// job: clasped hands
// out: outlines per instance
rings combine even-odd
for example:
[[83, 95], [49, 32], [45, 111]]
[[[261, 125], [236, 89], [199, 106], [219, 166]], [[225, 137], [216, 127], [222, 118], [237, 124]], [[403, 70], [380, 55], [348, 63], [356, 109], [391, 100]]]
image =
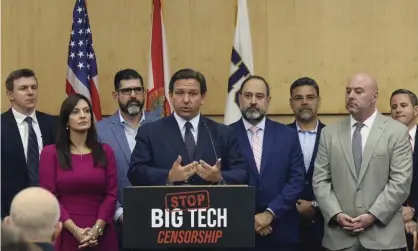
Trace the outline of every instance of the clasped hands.
[[89, 227], [85, 228], [76, 228], [74, 235], [75, 237], [79, 242], [80, 243], [79, 248], [93, 247], [97, 245], [98, 245], [98, 237], [99, 235], [97, 231], [93, 231], [93, 229]]
[[259, 235], [264, 236], [271, 234], [272, 232], [271, 222], [273, 221], [274, 217], [272, 213], [268, 211], [266, 211], [255, 215], [255, 230]]
[[221, 165], [221, 159], [218, 159], [216, 163], [212, 166], [206, 163], [205, 161], [201, 160], [199, 162], [195, 161], [185, 166], [180, 165], [183, 157], [179, 156], [173, 164], [168, 176], [168, 180], [170, 183], [177, 182], [186, 181], [195, 174], [199, 175], [203, 179], [210, 182], [219, 182], [221, 178], [221, 171], [220, 173]]
[[341, 227], [345, 230], [354, 234], [356, 234], [362, 232], [366, 229], [372, 225], [373, 225], [376, 220], [375, 216], [369, 213], [363, 214], [360, 215], [354, 218], [351, 217], [344, 213], [340, 213], [336, 216], [336, 220]]

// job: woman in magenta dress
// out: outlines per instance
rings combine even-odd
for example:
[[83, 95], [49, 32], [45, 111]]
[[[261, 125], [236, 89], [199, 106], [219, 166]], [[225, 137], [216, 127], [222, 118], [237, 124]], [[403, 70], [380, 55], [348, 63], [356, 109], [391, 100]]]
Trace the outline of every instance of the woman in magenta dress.
[[56, 144], [47, 146], [43, 148], [40, 159], [39, 172], [40, 185], [55, 194], [60, 202], [61, 218], [64, 227], [55, 244], [55, 251], [74, 251], [82, 249], [92, 251], [118, 251], [116, 232], [114, 228], [113, 217], [115, 211], [117, 188], [116, 165], [113, 151], [109, 145], [99, 143], [95, 129], [91, 105], [88, 99], [82, 95], [76, 94], [66, 98], [62, 104], [60, 113]]

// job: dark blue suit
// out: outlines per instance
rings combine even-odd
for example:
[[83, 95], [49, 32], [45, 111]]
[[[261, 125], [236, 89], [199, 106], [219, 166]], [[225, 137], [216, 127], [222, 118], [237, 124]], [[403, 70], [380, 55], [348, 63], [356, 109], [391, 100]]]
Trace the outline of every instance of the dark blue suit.
[[[307, 247], [303, 250], [320, 250], [322, 240], [324, 233], [324, 220], [321, 213], [318, 209], [317, 212], [312, 222], [301, 218], [301, 242], [304, 247]], [[300, 199], [311, 201], [316, 200], [313, 190], [312, 183], [312, 177], [314, 169], [314, 164], [317, 153], [319, 141], [322, 129], [326, 126], [318, 120], [318, 125], [317, 132], [314, 149], [310, 163], [310, 165], [305, 177], [305, 185], [303, 191], [300, 196]], [[287, 125], [296, 130], [297, 129], [296, 122]], [[317, 249], [313, 249], [315, 245]]]
[[[172, 115], [150, 123], [145, 124], [139, 128], [136, 138], [136, 145], [131, 156], [130, 166], [128, 172], [128, 177], [132, 185], [137, 186], [147, 186], [166, 185], [169, 172], [178, 155], [182, 155], [182, 165], [188, 165], [188, 157], [184, 141], [181, 134], [176, 118]], [[245, 184], [247, 181], [247, 165], [239, 149], [238, 141], [231, 128], [225, 125], [218, 123], [203, 116], [200, 116], [198, 131], [198, 135], [194, 159], [197, 161], [201, 159], [211, 165], [216, 165], [216, 157], [222, 159], [221, 164], [222, 175], [227, 184]], [[206, 185], [211, 183], [204, 180], [197, 175], [193, 175], [187, 183], [194, 185]], [[210, 138], [209, 131], [210, 131], [216, 151], [215, 155]]]
[[263, 248], [296, 248], [293, 250], [298, 250], [295, 246], [299, 245], [299, 217], [295, 205], [304, 187], [304, 177], [305, 173], [301, 148], [296, 131], [287, 126], [270, 120], [266, 118], [265, 130], [264, 133], [261, 166], [259, 175], [255, 162], [254, 157], [248, 135], [242, 120], [240, 120], [230, 125], [236, 132], [238, 136], [241, 150], [250, 166], [249, 177], [249, 185], [255, 187], [256, 195], [256, 213], [264, 212], [268, 208], [272, 209], [276, 217], [271, 224], [273, 230], [272, 234], [263, 237], [258, 235], [256, 237], [256, 249]]

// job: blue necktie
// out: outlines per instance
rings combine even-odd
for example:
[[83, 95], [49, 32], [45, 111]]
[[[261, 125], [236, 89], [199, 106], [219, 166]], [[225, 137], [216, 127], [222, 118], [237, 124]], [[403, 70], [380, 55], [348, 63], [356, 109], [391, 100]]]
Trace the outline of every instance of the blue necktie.
[[38, 170], [39, 162], [39, 148], [37, 138], [32, 124], [33, 120], [31, 117], [26, 117], [24, 122], [27, 122], [28, 126], [28, 135], [27, 156], [27, 163], [30, 185], [31, 186], [38, 186], [39, 184]]

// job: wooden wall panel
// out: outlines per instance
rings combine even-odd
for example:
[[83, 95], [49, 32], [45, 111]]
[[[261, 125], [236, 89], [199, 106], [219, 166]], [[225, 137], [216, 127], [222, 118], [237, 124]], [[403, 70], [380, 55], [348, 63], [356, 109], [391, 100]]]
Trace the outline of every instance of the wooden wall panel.
[[[379, 83], [380, 93], [379, 110], [387, 113], [389, 95], [395, 88], [408, 88], [418, 94], [418, 0], [353, 0], [349, 1], [343, 0], [248, 0], [252, 36], [255, 73], [264, 76], [272, 86], [271, 114], [288, 114], [292, 111], [288, 108], [289, 86], [297, 77], [310, 76], [317, 80], [321, 88], [322, 104], [320, 112], [326, 114], [345, 114], [343, 99], [345, 86], [349, 76], [359, 71], [365, 71], [375, 76]], [[39, 110], [57, 114], [65, 93], [66, 61], [74, 0], [2, 0], [1, 4], [2, 74], [2, 112], [10, 106], [4, 91], [4, 82], [8, 73], [16, 68], [29, 67], [36, 71], [40, 84]], [[234, 34], [234, 12], [235, 0], [165, 0], [163, 6], [171, 73], [181, 68], [190, 67], [199, 70], [206, 76], [209, 90], [202, 113], [221, 116], [224, 111], [232, 42]], [[137, 69], [146, 80], [148, 76], [148, 62], [151, 20], [151, 0], [88, 0], [88, 9], [98, 63], [100, 92], [103, 114], [112, 114], [117, 107], [111, 96], [115, 71], [128, 67]]]

